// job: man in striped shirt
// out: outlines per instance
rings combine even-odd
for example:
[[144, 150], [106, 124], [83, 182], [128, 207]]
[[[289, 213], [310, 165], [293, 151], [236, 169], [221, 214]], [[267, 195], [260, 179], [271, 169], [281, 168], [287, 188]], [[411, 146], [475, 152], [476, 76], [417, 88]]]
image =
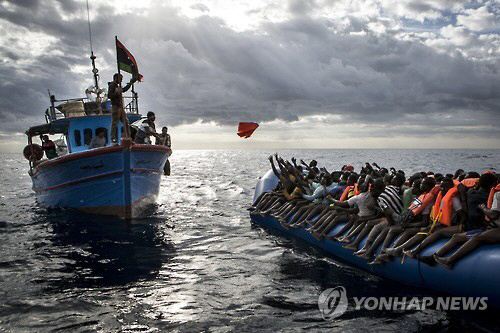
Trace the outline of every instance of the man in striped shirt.
[[401, 188], [405, 180], [403, 175], [398, 173], [393, 177], [391, 181], [391, 185], [387, 185], [383, 193], [379, 196], [377, 200], [379, 207], [383, 210], [389, 208], [395, 213], [399, 215], [402, 211], [403, 206]]
[[395, 173], [390, 180], [390, 185], [386, 186], [384, 191], [380, 195], [377, 200], [378, 205], [377, 210], [385, 215], [385, 217], [379, 218], [368, 222], [354, 242], [344, 247], [346, 248], [356, 250], [358, 245], [367, 233], [369, 233], [365, 243], [365, 247], [355, 253], [357, 255], [361, 255], [365, 253], [369, 246], [382, 231], [385, 228], [390, 226], [392, 221], [390, 221], [393, 214], [401, 214], [403, 205], [402, 200], [402, 193], [401, 188], [405, 181], [404, 175], [400, 173]]

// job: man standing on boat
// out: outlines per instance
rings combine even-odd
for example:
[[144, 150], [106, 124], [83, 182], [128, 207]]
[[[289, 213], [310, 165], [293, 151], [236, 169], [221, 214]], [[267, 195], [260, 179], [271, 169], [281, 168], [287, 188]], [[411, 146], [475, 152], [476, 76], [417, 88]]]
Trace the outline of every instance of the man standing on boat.
[[[112, 107], [112, 115], [111, 136], [111, 140], [113, 144], [117, 143], [117, 135], [118, 123], [120, 120], [127, 119], [125, 113], [123, 106], [123, 102], [122, 93], [127, 91], [137, 80], [134, 76], [126, 86], [122, 88], [121, 84], [123, 76], [119, 73], [115, 73], [113, 77], [113, 81], [108, 83], [108, 97], [111, 101]], [[124, 122], [123, 126], [128, 126], [128, 124]]]
[[[162, 145], [171, 148], [171, 138], [169, 133], [168, 135], [168, 127], [163, 127], [162, 130], [161, 137], [156, 139], [156, 145]], [[168, 159], [167, 159], [164, 166], [164, 175], [169, 176], [170, 176], [170, 163]]]

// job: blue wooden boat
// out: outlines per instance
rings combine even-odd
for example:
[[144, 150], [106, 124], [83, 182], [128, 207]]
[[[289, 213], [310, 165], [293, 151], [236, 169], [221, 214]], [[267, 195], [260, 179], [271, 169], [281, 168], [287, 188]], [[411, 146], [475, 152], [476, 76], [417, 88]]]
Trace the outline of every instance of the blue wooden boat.
[[[500, 245], [483, 245], [457, 262], [452, 269], [448, 269], [438, 264], [431, 266], [421, 263], [418, 259], [406, 258], [403, 262], [401, 257], [397, 258], [390, 262], [378, 265], [370, 265], [368, 261], [353, 255], [353, 251], [343, 248], [344, 243], [335, 242], [325, 239], [320, 241], [315, 238], [304, 228], [293, 228], [287, 229], [283, 228], [277, 219], [271, 216], [264, 217], [257, 214], [251, 214], [251, 221], [266, 228], [274, 229], [287, 236], [299, 239], [306, 243], [322, 250], [332, 257], [376, 275], [411, 286], [442, 292], [456, 296], [487, 297], [490, 304], [500, 308], [500, 290], [497, 286], [497, 278], [500, 274]], [[272, 190], [278, 184], [278, 179], [270, 169], [258, 182], [255, 190], [254, 201], [264, 192]], [[449, 238], [440, 240], [422, 250], [421, 255], [426, 256], [431, 255], [437, 251]], [[345, 224], [341, 223], [331, 230], [328, 236], [337, 234]], [[359, 245], [358, 250], [366, 243], [364, 238]]]
[[[94, 62], [95, 57], [91, 58], [93, 63], [96, 86], [89, 90], [97, 93], [96, 98], [91, 97], [67, 100], [56, 100], [54, 96], [50, 96], [50, 106], [45, 113], [46, 123], [27, 129], [28, 145], [23, 152], [30, 162], [30, 175], [38, 202], [44, 206], [72, 208], [95, 214], [111, 215], [127, 219], [135, 217], [156, 200], [164, 165], [171, 152], [170, 148], [158, 145], [134, 144], [131, 138], [126, 136], [122, 123], [119, 123], [118, 136], [119, 144], [111, 145], [110, 131], [111, 119], [110, 103], [99, 96], [104, 92], [97, 86], [97, 73]], [[33, 142], [34, 137], [47, 134], [60, 134], [64, 143], [65, 149], [60, 151], [58, 157], [51, 159], [42, 159], [41, 147]], [[132, 123], [141, 119], [137, 105], [137, 94], [132, 90], [131, 100], [125, 107], [128, 123]], [[89, 149], [89, 144], [92, 138], [97, 135], [98, 131], [104, 131], [107, 143], [104, 147]]]

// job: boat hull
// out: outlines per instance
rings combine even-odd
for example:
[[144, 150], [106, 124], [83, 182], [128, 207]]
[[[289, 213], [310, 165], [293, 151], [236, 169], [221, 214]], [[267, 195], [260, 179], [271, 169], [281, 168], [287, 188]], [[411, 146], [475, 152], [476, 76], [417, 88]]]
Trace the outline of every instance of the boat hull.
[[111, 215], [126, 219], [136, 217], [148, 206], [154, 202], [158, 194], [163, 167], [170, 151], [167, 147], [144, 145], [134, 145], [130, 143], [123, 143], [119, 145], [100, 148], [64, 156], [48, 161], [43, 162], [34, 169], [31, 175], [33, 186], [38, 202], [44, 206], [72, 208], [95, 214]]

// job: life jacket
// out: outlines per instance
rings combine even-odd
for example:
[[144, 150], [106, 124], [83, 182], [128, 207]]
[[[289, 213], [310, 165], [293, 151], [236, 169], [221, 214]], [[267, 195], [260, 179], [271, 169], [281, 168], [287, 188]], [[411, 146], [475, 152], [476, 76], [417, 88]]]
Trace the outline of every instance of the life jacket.
[[443, 198], [441, 190], [438, 194], [434, 205], [431, 214], [431, 218], [434, 222], [438, 222], [443, 225], [451, 226], [453, 205], [452, 201], [453, 197], [458, 194], [458, 188], [454, 187], [449, 190]]
[[339, 200], [340, 201], [342, 202], [347, 200], [348, 194], [350, 191], [355, 189], [355, 186], [347, 186], [344, 190]]
[[408, 208], [412, 213], [415, 216], [419, 215], [426, 207], [433, 204], [436, 197], [436, 193], [435, 189], [440, 187], [438, 186], [437, 186], [427, 193], [424, 193], [414, 200]]
[[495, 186], [497, 187], [492, 187], [490, 191], [487, 203], [487, 208], [490, 209], [491, 209], [493, 201], [493, 198], [495, 193], [500, 191], [500, 184], [499, 184]]
[[[497, 187], [492, 187], [490, 191], [486, 206], [489, 209], [491, 209], [493, 201], [493, 198], [496, 192], [500, 192], [500, 184], [499, 184], [495, 186]], [[485, 219], [488, 221], [490, 221], [490, 219], [489, 217], [485, 215]]]
[[460, 184], [460, 181], [457, 179], [453, 179], [454, 186], [458, 186], [456, 185]]
[[474, 188], [479, 182], [479, 178], [468, 178], [461, 181], [461, 185], [462, 184], [468, 188]]

